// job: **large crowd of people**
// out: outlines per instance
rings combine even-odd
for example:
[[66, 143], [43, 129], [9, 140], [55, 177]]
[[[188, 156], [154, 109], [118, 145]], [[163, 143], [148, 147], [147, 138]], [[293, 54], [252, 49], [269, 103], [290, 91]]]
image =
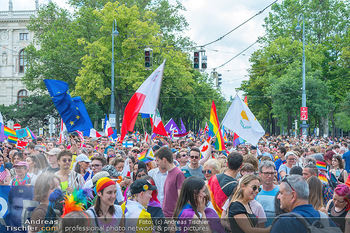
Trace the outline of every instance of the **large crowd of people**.
[[[330, 138], [274, 136], [264, 136], [256, 146], [245, 143], [234, 146], [232, 137], [228, 137], [225, 151], [215, 151], [215, 137], [211, 139], [207, 150], [203, 151], [201, 146], [207, 139], [206, 135], [195, 136], [191, 134], [182, 138], [161, 137], [146, 141], [140, 136], [131, 135], [128, 139], [129, 143], [115, 142], [104, 136], [98, 138], [82, 137], [73, 131], [64, 143], [57, 143], [57, 139], [39, 137], [28, 141], [27, 147], [20, 149], [6, 141], [1, 144], [0, 165], [3, 170], [0, 177], [0, 186], [10, 187], [8, 216], [0, 222], [1, 232], [147, 232], [283, 232], [308, 232], [310, 226], [322, 227], [337, 232], [350, 232], [350, 179], [349, 175], [350, 163], [349, 138]], [[34, 207], [29, 214], [24, 214], [25, 205], [12, 207], [18, 198], [29, 192], [33, 192], [31, 203]]]

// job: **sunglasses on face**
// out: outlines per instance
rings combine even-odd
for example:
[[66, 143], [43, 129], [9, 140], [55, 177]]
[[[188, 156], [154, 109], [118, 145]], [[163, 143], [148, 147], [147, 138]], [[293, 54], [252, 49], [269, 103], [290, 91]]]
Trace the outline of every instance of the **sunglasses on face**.
[[180, 156], [185, 157], [187, 156], [187, 154], [183, 154]]
[[137, 177], [140, 178], [144, 176], [146, 176], [146, 174], [138, 174]]
[[141, 153], [139, 151], [135, 150], [131, 151], [134, 153]]
[[190, 156], [191, 159], [199, 159], [199, 156]]
[[62, 159], [63, 164], [64, 163], [68, 162], [71, 163], [72, 159]]
[[255, 193], [256, 190], [258, 190], [259, 193], [261, 190], [262, 189], [258, 186], [254, 185], [253, 184], [252, 189]]
[[28, 156], [31, 154], [29, 153], [23, 153], [23, 155]]
[[212, 174], [212, 171], [210, 170], [202, 170], [203, 175], [204, 174], [209, 173], [207, 174]]

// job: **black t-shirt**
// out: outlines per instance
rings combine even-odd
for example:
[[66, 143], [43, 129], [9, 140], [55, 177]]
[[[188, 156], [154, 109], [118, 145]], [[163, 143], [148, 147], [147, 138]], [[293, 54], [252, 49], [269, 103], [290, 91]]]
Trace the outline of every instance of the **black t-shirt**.
[[[244, 231], [240, 228], [235, 219], [234, 216], [240, 214], [245, 214], [247, 217], [252, 227], [254, 227], [257, 225], [258, 221], [258, 220], [255, 214], [249, 214], [243, 204], [237, 201], [230, 203], [228, 215], [229, 219], [230, 226], [231, 228], [231, 232], [240, 233], [244, 233]], [[248, 203], [249, 207], [251, 206]]]
[[[219, 174], [216, 175], [216, 176], [222, 190], [226, 195], [227, 196], [229, 196], [233, 194], [233, 190], [234, 190], [237, 184], [237, 181], [233, 178], [232, 177], [227, 175], [223, 173]], [[231, 184], [228, 184], [229, 183]]]

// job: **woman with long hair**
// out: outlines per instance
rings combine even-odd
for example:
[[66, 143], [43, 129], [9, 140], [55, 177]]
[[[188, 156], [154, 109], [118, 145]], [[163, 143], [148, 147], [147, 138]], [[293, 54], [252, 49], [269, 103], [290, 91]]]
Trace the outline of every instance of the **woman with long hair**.
[[36, 183], [34, 187], [34, 200], [39, 202], [40, 203], [34, 210], [31, 216], [31, 222], [33, 222], [33, 224], [31, 224], [31, 232], [37, 232], [41, 230], [41, 228], [45, 226], [45, 224], [43, 221], [38, 221], [41, 222], [37, 224], [38, 220], [44, 220], [47, 213], [47, 212], [49, 204], [49, 197], [52, 192], [56, 189], [60, 189], [60, 180], [57, 176], [52, 173], [47, 172], [49, 173], [44, 173], [39, 176], [36, 181]]
[[76, 158], [76, 162], [74, 166], [74, 171], [79, 174], [83, 176], [85, 181], [85, 182], [91, 179], [92, 177], [92, 175], [90, 171], [88, 170], [90, 166], [91, 160], [84, 154], [79, 154]]
[[4, 156], [0, 154], [0, 167], [3, 166], [4, 166], [5, 172], [5, 176], [3, 180], [0, 180], [0, 185], [9, 185], [11, 180], [11, 176], [10, 172], [5, 166], [4, 160]]
[[327, 212], [329, 216], [338, 227], [344, 232], [349, 232], [350, 230], [350, 224], [349, 220], [350, 216], [350, 190], [348, 186], [343, 184], [339, 184], [334, 190], [334, 192], [333, 199], [328, 202], [326, 208]]
[[[175, 220], [180, 220], [181, 224], [180, 223], [181, 232], [199, 232], [198, 229], [200, 229], [206, 232], [210, 232], [210, 230], [214, 232], [225, 232], [220, 222], [220, 219], [217, 214], [215, 210], [206, 207], [210, 199], [210, 197], [206, 191], [207, 188], [203, 179], [195, 176], [191, 176], [184, 181], [180, 191], [180, 193], [174, 212], [173, 216]], [[201, 221], [192, 221], [192, 219], [201, 219]], [[190, 231], [185, 229], [194, 229]], [[193, 222], [198, 222], [198, 225]]]
[[[124, 223], [123, 218], [123, 213], [121, 208], [119, 205], [115, 205], [114, 203], [116, 199], [116, 183], [109, 178], [103, 177], [98, 180], [95, 187], [96, 198], [93, 206], [90, 207], [87, 211], [88, 214], [93, 217], [96, 226], [105, 229], [116, 229]], [[118, 232], [116, 231], [111, 231], [111, 230], [107, 232]]]
[[37, 179], [41, 173], [41, 165], [38, 159], [35, 155], [29, 155], [28, 157], [27, 155], [26, 161], [28, 165], [29, 169], [28, 168], [28, 173], [27, 173], [31, 179], [31, 184], [34, 185]]
[[232, 198], [229, 208], [228, 214], [231, 230], [232, 232], [239, 233], [266, 233], [270, 231], [270, 228], [257, 228], [258, 220], [256, 216], [253, 212], [250, 206], [249, 202], [254, 200], [259, 191], [260, 181], [261, 181], [259, 177], [252, 174], [247, 174], [242, 177]]
[[335, 154], [337, 155], [333, 155], [332, 162], [332, 166], [333, 168], [329, 171], [334, 174], [338, 181], [338, 183], [342, 183], [343, 184], [345, 183], [347, 178], [348, 178], [348, 174], [346, 170], [345, 171], [344, 166], [341, 155]]
[[322, 184], [321, 180], [317, 177], [316, 176], [312, 176], [307, 179], [307, 182], [309, 186], [309, 204], [311, 204], [314, 208], [316, 210], [321, 211], [327, 214], [327, 212], [325, 208], [324, 207], [323, 195], [322, 188]]

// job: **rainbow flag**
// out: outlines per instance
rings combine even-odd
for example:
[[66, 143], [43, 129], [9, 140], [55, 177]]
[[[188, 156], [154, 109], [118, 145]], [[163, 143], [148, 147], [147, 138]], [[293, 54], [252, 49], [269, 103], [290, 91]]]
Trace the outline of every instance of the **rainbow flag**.
[[247, 96], [245, 96], [244, 101], [244, 103], [248, 106]]
[[222, 135], [221, 131], [219, 127], [220, 126], [219, 121], [217, 115], [216, 107], [214, 101], [212, 101], [211, 114], [210, 113], [209, 131], [209, 136], [211, 137], [216, 136], [215, 147], [215, 149], [221, 151], [226, 150], [225, 148], [224, 139]]
[[324, 174], [320, 173], [319, 173], [318, 177], [321, 181], [322, 183], [327, 184], [328, 184], [328, 180], [326, 176]]
[[4, 134], [7, 138], [9, 136], [16, 137], [17, 137], [17, 136], [16, 132], [12, 129], [6, 126], [4, 126]]
[[144, 162], [144, 163], [148, 163], [154, 160], [155, 160], [153, 150], [150, 148], [147, 152], [147, 150], [141, 152], [138, 156], [138, 160]]
[[11, 143], [16, 144], [18, 140], [18, 138], [17, 137], [9, 136], [8, 135], [8, 139], [7, 137], [9, 143]]
[[34, 133], [28, 128], [30, 127], [26, 127], [26, 130], [28, 134], [31, 138], [32, 139], [36, 139], [36, 137]]

